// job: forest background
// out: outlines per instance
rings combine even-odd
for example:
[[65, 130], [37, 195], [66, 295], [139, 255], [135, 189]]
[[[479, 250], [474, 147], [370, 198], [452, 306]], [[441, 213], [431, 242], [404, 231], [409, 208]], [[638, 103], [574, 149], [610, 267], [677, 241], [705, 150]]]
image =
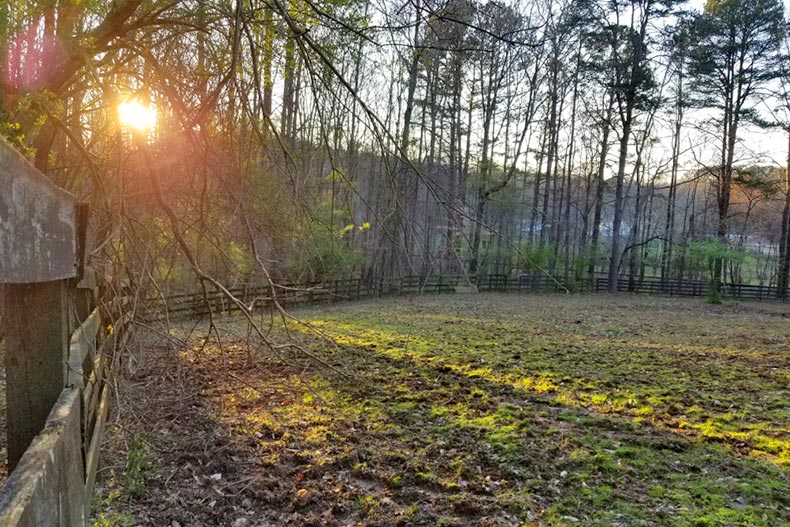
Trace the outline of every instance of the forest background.
[[[703, 5], [676, 0], [535, 0], [512, 2], [461, 0], [302, 0], [170, 1], [14, 0], [0, 4], [0, 133], [54, 181], [91, 206], [88, 261], [105, 274], [122, 274], [159, 293], [196, 288], [199, 283], [252, 284], [318, 281], [352, 276], [370, 279], [436, 274], [460, 275], [546, 273], [580, 289], [595, 276], [629, 276], [775, 285], [785, 295], [790, 269], [790, 77], [787, 67], [788, 36], [782, 1], [710, 0]], [[123, 119], [118, 109], [131, 104], [150, 126]]]

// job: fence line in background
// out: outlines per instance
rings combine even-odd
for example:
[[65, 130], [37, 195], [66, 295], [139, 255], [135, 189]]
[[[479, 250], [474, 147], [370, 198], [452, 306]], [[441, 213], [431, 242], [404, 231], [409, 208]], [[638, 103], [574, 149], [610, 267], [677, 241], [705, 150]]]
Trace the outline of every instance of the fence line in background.
[[[675, 296], [707, 296], [710, 290], [709, 282], [700, 281], [662, 280], [658, 278], [648, 278], [632, 281], [626, 278], [618, 280], [617, 287], [618, 291], [642, 294], [653, 294]], [[745, 300], [788, 300], [779, 298], [777, 287], [745, 284], [725, 284], [721, 284], [721, 293], [723, 297], [727, 297]], [[600, 292], [608, 290], [608, 278], [595, 278], [594, 291]]]
[[[228, 289], [232, 294], [254, 309], [267, 309], [273, 306], [272, 289], [279, 304], [285, 307], [290, 307], [380, 297], [419, 294], [441, 294], [456, 293], [459, 286], [463, 287], [467, 283], [463, 277], [455, 275], [431, 275], [426, 277], [408, 276], [399, 279], [371, 281], [359, 278], [299, 284], [293, 283], [274, 286], [251, 285]], [[608, 279], [598, 277], [582, 284], [566, 284], [547, 275], [524, 275], [517, 277], [502, 275], [486, 275], [472, 281], [480, 292], [551, 293], [569, 291], [592, 292], [607, 292]], [[176, 318], [205, 316], [211, 313], [227, 313], [238, 310], [221, 291], [210, 291], [204, 297], [203, 293], [180, 293], [145, 301], [148, 310], [144, 318], [153, 319], [164, 317], [164, 309], [170, 317]], [[676, 296], [706, 296], [709, 290], [707, 282], [699, 281], [662, 280], [657, 278], [647, 278], [635, 280], [625, 277], [618, 280], [618, 291], [645, 294]], [[738, 299], [767, 300], [777, 300], [777, 287], [740, 284], [724, 284], [721, 289], [724, 296]]]

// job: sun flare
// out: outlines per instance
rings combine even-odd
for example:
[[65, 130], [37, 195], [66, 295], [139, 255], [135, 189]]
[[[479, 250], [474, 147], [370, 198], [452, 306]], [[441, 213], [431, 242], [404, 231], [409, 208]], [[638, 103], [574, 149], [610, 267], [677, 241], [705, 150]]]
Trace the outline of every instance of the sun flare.
[[118, 111], [120, 123], [138, 131], [145, 131], [153, 128], [156, 122], [156, 112], [155, 108], [145, 105], [136, 99], [131, 99], [122, 103], [118, 106]]

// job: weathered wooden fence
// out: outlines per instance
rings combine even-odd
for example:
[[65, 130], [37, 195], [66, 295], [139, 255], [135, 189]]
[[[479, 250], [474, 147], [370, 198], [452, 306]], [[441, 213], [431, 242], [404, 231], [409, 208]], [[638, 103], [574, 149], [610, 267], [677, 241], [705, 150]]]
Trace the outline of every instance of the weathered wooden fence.
[[561, 280], [545, 274], [522, 275], [515, 277], [504, 275], [489, 275], [481, 277], [478, 281], [478, 289], [482, 292], [529, 292], [536, 293], [559, 292], [566, 292], [575, 288], [564, 285]]
[[[267, 309], [273, 307], [275, 299], [282, 307], [290, 307], [380, 297], [419, 294], [440, 294], [455, 293], [469, 283], [466, 278], [458, 275], [431, 275], [427, 276], [407, 276], [397, 279], [371, 281], [359, 278], [300, 284], [295, 283], [270, 286], [252, 285], [230, 288], [229, 292], [253, 309]], [[148, 299], [141, 303], [147, 307], [142, 317], [151, 320], [165, 317], [184, 318], [205, 316], [210, 313], [221, 314], [238, 310], [238, 306], [230, 302], [224, 292], [213, 290], [206, 293], [176, 293]], [[516, 278], [494, 275], [472, 278], [471, 283], [480, 291], [525, 292], [540, 293], [566, 291], [560, 283], [546, 275], [523, 276]]]
[[[632, 280], [626, 277], [618, 280], [617, 290], [621, 292], [631, 292], [641, 294], [650, 294], [676, 296], [707, 296], [710, 290], [709, 283], [704, 281], [680, 280], [662, 280], [658, 278], [645, 278]], [[745, 300], [777, 300], [779, 296], [777, 288], [772, 286], [741, 284], [725, 284], [721, 285], [721, 294], [725, 297], [735, 298]], [[600, 277], [594, 280], [594, 292], [608, 291], [608, 278]]]
[[[606, 292], [608, 288], [608, 278], [597, 276], [591, 281], [587, 280], [564, 283], [561, 278], [555, 278], [545, 275], [524, 275], [517, 277], [501, 275], [490, 275], [480, 278], [478, 285], [480, 291], [523, 292], [560, 292], [566, 290], [584, 292]], [[630, 292], [638, 294], [645, 294], [675, 296], [706, 296], [709, 291], [709, 282], [694, 280], [665, 280], [655, 277], [633, 278], [626, 276], [618, 279], [617, 288], [619, 292]], [[778, 291], [776, 287], [744, 284], [722, 284], [722, 294], [726, 297], [748, 300], [778, 300]]]
[[9, 477], [0, 491], [0, 525], [4, 527], [81, 527], [85, 525], [92, 497], [100, 446], [111, 397], [110, 379], [119, 355], [116, 351], [128, 335], [121, 301], [115, 300], [117, 288], [106, 288], [101, 295], [95, 274], [82, 266], [86, 212], [71, 195], [57, 188], [0, 138], [0, 281], [4, 290], [3, 332], [5, 337], [6, 391]]
[[[272, 286], [252, 285], [229, 288], [228, 291], [245, 304], [256, 309], [272, 308], [275, 300], [283, 307], [317, 304], [386, 296], [427, 293], [454, 293], [462, 278], [458, 276], [428, 276], [428, 277], [410, 276], [395, 280], [379, 280], [371, 281], [358, 278], [299, 284], [293, 283]], [[238, 310], [238, 306], [230, 302], [224, 292], [213, 290], [206, 293], [177, 293], [148, 299], [140, 303], [146, 307], [146, 312], [140, 316], [149, 320], [170, 316], [176, 318], [205, 316], [210, 313], [226, 313]]]
[[[416, 294], [454, 293], [468, 282], [465, 278], [457, 275], [431, 275], [427, 276], [406, 276], [399, 279], [371, 281], [359, 278], [300, 284], [295, 283], [271, 286], [253, 285], [230, 288], [230, 292], [245, 304], [256, 309], [267, 309], [272, 307], [275, 299], [283, 308], [377, 297]], [[487, 275], [472, 278], [472, 282], [479, 292], [531, 293], [582, 292], [606, 292], [608, 283], [606, 278], [596, 277], [592, 282], [584, 281], [565, 284], [559, 279], [544, 274], [519, 276]], [[143, 304], [148, 308], [143, 317], [150, 320], [170, 316], [174, 318], [185, 318], [227, 313], [238, 310], [237, 306], [229, 302], [227, 296], [218, 290], [205, 293], [179, 293], [148, 299]], [[618, 291], [645, 294], [677, 296], [705, 296], [708, 292], [708, 283], [700, 281], [663, 281], [657, 278], [634, 280], [625, 277], [618, 280]], [[754, 300], [768, 300], [777, 298], [777, 291], [775, 287], [740, 284], [725, 284], [722, 291], [726, 297]]]
[[94, 306], [86, 320], [76, 329], [69, 340], [68, 353], [64, 371], [65, 385], [51, 411], [42, 430], [23, 453], [17, 465], [0, 491], [0, 525], [9, 527], [56, 526], [84, 526], [90, 510], [101, 445], [112, 397], [112, 378], [117, 369], [120, 349], [128, 336], [126, 315], [122, 314], [122, 305], [117, 301], [107, 306]]

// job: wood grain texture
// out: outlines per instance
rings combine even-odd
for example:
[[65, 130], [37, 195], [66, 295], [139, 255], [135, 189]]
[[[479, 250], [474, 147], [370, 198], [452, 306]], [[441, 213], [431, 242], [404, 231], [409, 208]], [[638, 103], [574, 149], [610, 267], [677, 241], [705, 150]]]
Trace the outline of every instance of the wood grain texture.
[[84, 493], [85, 505], [84, 503], [85, 510], [89, 510], [94, 489], [96, 474], [98, 468], [101, 444], [104, 434], [104, 429], [110, 403], [110, 393], [109, 389], [105, 384], [102, 388], [98, 406], [95, 417], [96, 421], [92, 429], [90, 436], [90, 441], [86, 450], [85, 475], [86, 479]]
[[8, 442], [8, 458], [9, 468], [13, 468], [32, 440], [43, 428], [46, 420], [64, 385], [64, 367], [68, 345], [69, 323], [66, 289], [66, 281], [60, 281], [30, 284], [9, 284], [5, 286], [6, 308], [5, 326], [6, 342], [6, 382]]
[[81, 446], [80, 417], [80, 402], [78, 390], [67, 389], [62, 391], [47, 420], [46, 427], [26, 451], [18, 466], [11, 475], [0, 493], [0, 525], [18, 527], [83, 527], [85, 523], [84, 498], [84, 476]]
[[2, 138], [0, 138], [0, 283], [29, 283], [50, 281], [75, 277], [77, 273], [76, 200], [74, 196], [57, 187], [38, 171]]

